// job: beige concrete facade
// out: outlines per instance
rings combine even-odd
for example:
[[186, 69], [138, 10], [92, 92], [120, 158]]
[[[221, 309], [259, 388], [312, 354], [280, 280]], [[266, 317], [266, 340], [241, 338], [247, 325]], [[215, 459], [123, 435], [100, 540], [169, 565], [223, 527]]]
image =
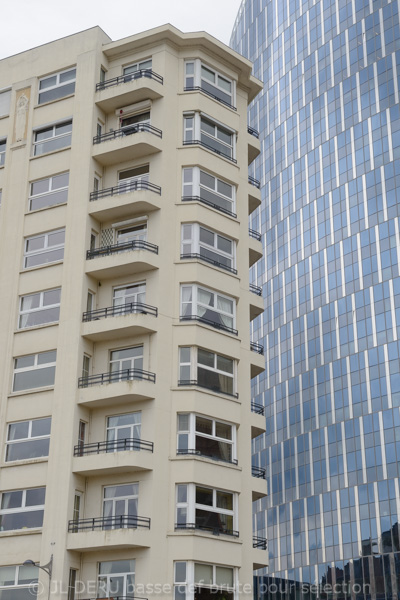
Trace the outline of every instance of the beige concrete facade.
[[250, 403], [250, 378], [264, 370], [264, 359], [249, 338], [249, 322], [263, 311], [262, 298], [249, 289], [248, 268], [262, 256], [262, 243], [248, 232], [248, 216], [260, 203], [260, 192], [248, 176], [248, 164], [259, 154], [259, 142], [247, 127], [247, 106], [262, 87], [251, 75], [250, 63], [207, 34], [184, 34], [168, 25], [114, 43], [97, 27], [0, 61], [0, 448], [0, 596], [21, 600], [37, 596], [27, 586], [39, 576], [38, 598], [47, 598], [49, 576], [34, 567], [19, 567], [27, 558], [43, 565], [53, 557], [50, 598], [154, 597], [194, 599], [206, 598], [211, 584], [222, 585], [218, 598], [250, 597], [253, 571], [268, 564], [265, 542], [252, 540], [252, 502], [267, 493], [266, 480], [251, 469], [251, 439], [265, 430], [263, 415]]

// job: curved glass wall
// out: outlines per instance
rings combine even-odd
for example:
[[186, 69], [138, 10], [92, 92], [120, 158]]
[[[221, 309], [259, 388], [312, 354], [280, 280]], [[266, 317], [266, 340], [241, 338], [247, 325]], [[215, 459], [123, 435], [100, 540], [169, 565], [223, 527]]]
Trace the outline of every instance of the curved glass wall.
[[400, 442], [400, 108], [400, 37], [398, 0], [244, 0], [238, 14], [230, 45], [255, 63], [254, 74], [265, 82], [265, 90], [250, 107], [249, 124], [260, 131], [263, 152], [249, 174], [262, 181], [263, 204], [252, 216], [251, 228], [262, 230], [265, 257], [251, 269], [253, 283], [262, 286], [267, 311], [253, 323], [253, 339], [263, 341], [266, 357], [266, 372], [253, 382], [254, 401], [265, 406], [267, 433], [254, 442], [254, 463], [267, 469], [269, 497], [257, 502], [254, 531], [268, 538], [270, 567], [260, 584], [269, 584], [268, 595], [273, 598], [342, 598], [387, 600], [400, 597], [399, 488]]

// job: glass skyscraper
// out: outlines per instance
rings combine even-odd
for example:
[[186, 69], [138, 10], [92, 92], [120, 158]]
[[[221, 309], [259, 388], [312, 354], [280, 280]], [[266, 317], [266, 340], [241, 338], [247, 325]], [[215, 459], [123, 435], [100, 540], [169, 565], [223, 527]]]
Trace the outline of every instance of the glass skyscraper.
[[254, 337], [265, 346], [266, 370], [253, 384], [254, 403], [264, 406], [268, 433], [254, 441], [254, 465], [266, 469], [270, 496], [257, 502], [253, 529], [268, 538], [270, 567], [261, 582], [268, 585], [270, 598], [344, 598], [381, 600], [400, 599], [400, 552], [399, 531], [400, 503], [400, 271], [400, 37], [398, 0], [243, 0], [230, 42], [233, 48], [254, 62], [254, 74], [265, 82], [264, 91], [249, 108], [249, 126], [259, 130], [263, 151], [249, 175], [262, 182], [263, 204], [253, 215], [251, 227], [262, 231], [266, 257], [252, 268], [253, 283], [262, 287], [267, 311], [253, 323]]

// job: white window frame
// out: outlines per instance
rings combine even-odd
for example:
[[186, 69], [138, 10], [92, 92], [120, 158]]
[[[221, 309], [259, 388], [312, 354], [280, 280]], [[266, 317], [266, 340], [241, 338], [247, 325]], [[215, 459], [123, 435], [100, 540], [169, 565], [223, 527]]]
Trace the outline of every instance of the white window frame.
[[[211, 96], [218, 101], [234, 109], [236, 105], [236, 84], [235, 80], [228, 77], [213, 67], [197, 58], [198, 59], [185, 60], [185, 91], [189, 91], [193, 89], [199, 89], [206, 94]], [[215, 83], [211, 83], [209, 79], [203, 77], [202, 67], [215, 75]], [[222, 85], [221, 87], [218, 83], [219, 78], [231, 84], [231, 90], [230, 94]], [[207, 83], [210, 87], [215, 88], [215, 93], [207, 89]], [[221, 97], [217, 95], [219, 91]], [[225, 98], [221, 96], [227, 96]]]
[[[215, 209], [232, 216], [236, 217], [235, 211], [236, 207], [236, 186], [208, 172], [202, 168], [195, 166], [193, 167], [184, 167], [182, 171], [182, 200], [197, 200]], [[214, 179], [214, 189], [200, 181], [202, 172], [205, 175]], [[232, 192], [231, 197], [221, 193], [218, 189], [219, 183], [230, 187]], [[215, 198], [214, 202], [206, 197], [202, 196], [202, 189], [207, 194]]]
[[[202, 587], [210, 588], [212, 593], [217, 593], [217, 590], [225, 591], [232, 594], [234, 600], [238, 600], [239, 596], [239, 582], [238, 569], [229, 565], [219, 565], [215, 564], [189, 561], [176, 561], [174, 564], [174, 597], [180, 600], [194, 600], [195, 587], [201, 582], [195, 582], [195, 565], [204, 565], [212, 567], [213, 577], [213, 584], [202, 584]], [[217, 579], [217, 569], [218, 567], [232, 570], [233, 588], [223, 585], [217, 587], [215, 583]], [[184, 581], [177, 577], [177, 568], [178, 564], [182, 570], [183, 564], [186, 576]]]
[[[179, 379], [180, 385], [190, 385], [191, 380], [198, 383], [199, 379], [198, 374], [198, 369], [200, 368], [222, 376], [229, 377], [232, 381], [232, 392], [227, 392], [222, 390], [214, 389], [213, 387], [199, 386], [200, 387], [214, 392], [236, 397], [239, 395], [236, 393], [237, 383], [237, 361], [231, 358], [206, 349], [195, 346], [191, 347], [187, 346], [181, 346], [179, 349]], [[214, 355], [214, 368], [208, 367], [198, 362], [198, 350], [202, 350]], [[218, 357], [232, 361], [232, 373], [231, 373], [218, 369], [216, 365], [217, 363]], [[182, 350], [190, 350], [190, 362], [182, 361]], [[190, 376], [188, 380], [182, 378], [182, 374], [185, 367], [189, 367]]]
[[[33, 327], [38, 327], [53, 323], [57, 323], [59, 321], [59, 317], [54, 320], [43, 321], [42, 323], [38, 324], [28, 325], [22, 326], [21, 323], [24, 316], [28, 315], [33, 315], [40, 312], [42, 313], [48, 310], [52, 310], [60, 307], [60, 302], [61, 298], [58, 303], [48, 304], [44, 304], [45, 294], [59, 291], [61, 296], [61, 288], [53, 288], [55, 289], [46, 290], [39, 292], [25, 295], [20, 297], [20, 304], [18, 322], [18, 329], [27, 329]], [[35, 308], [23, 310], [22, 307], [24, 299], [28, 298], [33, 296], [39, 296], [39, 306]]]
[[[202, 453], [196, 449], [196, 437], [200, 437], [213, 442], [219, 442], [231, 446], [231, 461], [226, 461], [237, 464], [237, 428], [235, 424], [211, 417], [207, 415], [203, 415], [195, 413], [178, 413], [177, 426], [177, 454], [186, 454], [188, 453], [216, 460], [224, 461], [222, 458], [215, 458]], [[212, 422], [212, 434], [207, 434], [203, 432], [196, 431], [196, 418], [203, 418]], [[216, 428], [217, 422], [231, 428], [231, 439], [222, 438], [216, 435]], [[187, 430], [180, 425], [181, 417], [186, 417], [188, 422]]]
[[0, 90], [0, 118], [3, 117], [8, 116], [10, 112], [11, 98], [12, 89], [8, 88]]
[[[32, 595], [32, 600], [34, 600], [38, 597], [34, 591], [34, 587], [36, 583], [37, 584], [39, 576], [39, 567], [34, 565], [1, 565], [0, 568], [0, 573], [2, 569], [15, 569], [15, 573], [13, 582], [8, 585], [0, 585], [0, 592], [4, 591], [21, 590], [25, 589], [29, 590], [29, 595]], [[36, 577], [26, 578], [30, 580], [29, 583], [25, 583], [21, 584], [19, 582], [21, 571], [21, 579], [25, 578], [23, 577], [23, 571], [31, 572], [35, 572]]]
[[[54, 367], [54, 377], [55, 379], [56, 359], [56, 350], [52, 350], [30, 355], [26, 355], [14, 358], [13, 381], [13, 391], [24, 392], [33, 389], [38, 389], [52, 387], [54, 386], [54, 382], [45, 386], [31, 387], [20, 390], [15, 390], [15, 384], [16, 376], [21, 373], [26, 373], [30, 371], [36, 371], [50, 367]], [[16, 365], [19, 358], [34, 357], [34, 364], [30, 366], [17, 368]], [[55, 357], [54, 361], [38, 364], [39, 357], [45, 354], [50, 354], [54, 353]]]
[[[146, 288], [146, 284], [145, 280], [140, 282], [133, 282], [129, 284], [120, 285], [113, 288], [113, 307], [124, 306], [127, 304], [145, 304]], [[118, 292], [124, 290], [128, 290], [131, 288], [142, 288], [137, 291], [130, 293], [118, 296]], [[138, 296], [144, 295], [143, 300], [138, 301]], [[126, 302], [127, 298], [130, 301]], [[122, 302], [117, 301], [120, 299]]]
[[[6, 149], [7, 139], [5, 138], [1, 139], [0, 140], [0, 167], [5, 165], [5, 159]], [[2, 146], [4, 146], [3, 150], [2, 147]]]
[[[176, 484], [176, 510], [175, 517], [176, 529], [185, 529], [190, 525], [201, 530], [201, 526], [196, 527], [196, 510], [206, 511], [218, 515], [232, 517], [232, 529], [227, 530], [233, 532], [238, 532], [238, 494], [229, 490], [224, 490], [190, 482], [189, 484]], [[196, 504], [196, 488], [205, 489], [212, 493], [213, 505]], [[218, 492], [232, 496], [232, 510], [217, 507], [217, 496]], [[178, 523], [178, 512], [181, 509], [185, 515], [185, 522]], [[186, 491], [186, 501], [179, 501], [179, 491]], [[213, 533], [213, 528], [204, 530]], [[224, 534], [223, 529], [219, 533]]]
[[[34, 130], [33, 153], [34, 156], [39, 156], [51, 153], [66, 148], [70, 147], [71, 143], [72, 131], [72, 119], [67, 119], [67, 120], [50, 125], [38, 128]], [[61, 139], [66, 138], [66, 143], [56, 148], [39, 152], [40, 146], [48, 143], [53, 140]], [[37, 140], [37, 135], [46, 130], [52, 128], [52, 135], [47, 138], [41, 140]], [[56, 128], [60, 126], [65, 126], [71, 124], [71, 129], [64, 133], [56, 135]]]
[[[115, 244], [123, 244], [135, 241], [147, 241], [148, 225], [148, 221], [147, 216], [134, 219], [121, 223], [113, 224]], [[119, 235], [123, 232], [131, 229], [131, 235], [124, 240], [119, 241]]]
[[[26, 238], [25, 239], [24, 250], [24, 254], [23, 269], [27, 269], [36, 268], [45, 265], [58, 263], [63, 261], [64, 251], [62, 258], [58, 258], [53, 261], [47, 261], [34, 265], [30, 266], [26, 266], [28, 258], [32, 256], [37, 256], [41, 254], [46, 255], [50, 251], [54, 251], [58, 249], [64, 249], [65, 245], [65, 228], [61, 228], [56, 230], [48, 231], [47, 232]], [[30, 251], [26, 250], [29, 241], [44, 237], [44, 243], [43, 248], [37, 249]], [[62, 231], [64, 234], [64, 240], [62, 243], [49, 246], [49, 236], [53, 234], [61, 233]]]
[[[135, 587], [135, 578], [136, 568], [135, 559], [120, 559], [122, 560], [106, 561], [100, 561], [98, 565], [98, 569], [97, 586], [98, 588], [97, 595], [99, 598], [101, 593], [105, 593], [108, 595], [104, 597], [110, 597], [110, 593], [113, 593], [115, 595], [113, 591], [110, 587], [110, 580], [114, 577], [122, 577], [124, 580], [123, 588], [124, 587], [122, 597], [134, 595]], [[101, 574], [100, 569], [102, 564], [106, 564], [122, 562], [129, 562], [133, 563], [134, 571], [127, 571], [115, 572], [107, 574]], [[131, 584], [128, 583], [128, 577], [133, 575], [133, 583]], [[105, 579], [106, 583], [105, 589], [101, 584], [101, 579]]]
[[[76, 72], [76, 66], [59, 72], [48, 75], [39, 79], [38, 92], [38, 104], [46, 104], [44, 103], [55, 101], [61, 98], [71, 95], [75, 94]], [[61, 93], [52, 98], [41, 101], [41, 96], [52, 90], [59, 90]], [[47, 87], [41, 88], [41, 83], [53, 78], [56, 77], [56, 83]], [[63, 75], [74, 72], [75, 77], [62, 82], [59, 82]], [[70, 86], [73, 84], [73, 91], [68, 91], [64, 94], [62, 88]]]
[[[131, 370], [143, 370], [144, 350], [143, 344], [138, 344], [140, 345], [125, 347], [127, 348], [114, 349], [110, 351], [109, 364], [109, 368], [110, 374], [118, 372], [120, 373], [128, 369]], [[112, 359], [114, 353], [119, 352], [126, 350], [136, 349], [141, 347], [142, 351], [141, 355], [123, 358]], [[123, 363], [129, 361], [131, 366], [122, 368]], [[140, 368], [135, 366], [137, 361], [141, 361], [142, 365]], [[119, 368], [114, 371], [112, 368], [113, 364], [119, 365]], [[126, 380], [121, 374], [121, 381]]]
[[[13, 460], [6, 458], [10, 447], [16, 445], [39, 440], [50, 440], [51, 431], [47, 435], [32, 436], [32, 431], [33, 423], [37, 421], [41, 421], [48, 420], [50, 423], [50, 429], [51, 427], [51, 417], [44, 417], [44, 418], [15, 422], [8, 423], [7, 430], [7, 437], [5, 455], [5, 462], [15, 462], [18, 460], [28, 460], [33, 457], [26, 457], [19, 459], [13, 459]], [[28, 436], [24, 438], [20, 438], [12, 440], [9, 439], [10, 431], [12, 425], [17, 425], [23, 423], [28, 423]], [[49, 453], [36, 457], [32, 458], [38, 458], [47, 457]]]
[[[0, 516], [3, 516], [22, 513], [31, 512], [43, 511], [43, 518], [45, 505], [34, 505], [26, 506], [26, 498], [27, 492], [31, 490], [35, 490], [46, 489], [44, 485], [40, 487], [27, 489], [7, 490], [1, 493], [0, 504]], [[3, 497], [3, 493], [22, 492], [22, 497], [21, 506], [9, 509], [5, 509], [1, 508]], [[11, 529], [6, 530], [2, 529], [4, 531], [19, 531], [19, 529], [15, 530]], [[41, 528], [43, 525], [40, 526], [31, 528], [33, 529]], [[27, 527], [27, 529], [32, 529], [28, 527]]]
[[[186, 255], [197, 255], [193, 257], [212, 264], [217, 267], [228, 271], [237, 274], [236, 268], [236, 241], [214, 230], [208, 228], [198, 223], [183, 223], [181, 229], [181, 258], [185, 258]], [[205, 256], [200, 255], [202, 247], [206, 251], [214, 253], [229, 262], [231, 262], [230, 266], [220, 262], [216, 259], [209, 259]], [[200, 240], [200, 229], [204, 229], [207, 233], [211, 233], [214, 237], [214, 245], [212, 246]], [[231, 243], [232, 251], [230, 254], [218, 248], [218, 237], [226, 240]], [[189, 248], [190, 252], [187, 251]]]
[[[184, 113], [184, 145], [199, 144], [216, 153], [220, 156], [236, 163], [236, 131], [206, 114], [199, 112], [192, 112], [190, 113]], [[203, 120], [214, 126], [214, 135], [207, 132], [202, 129]], [[231, 143], [229, 144], [218, 137], [218, 130], [220, 129], [222, 133], [231, 135]], [[214, 148], [212, 144], [214, 139], [217, 148]]]
[[[138, 515], [139, 482], [129, 482], [125, 483], [105, 486], [103, 488], [103, 510], [102, 512], [104, 520], [104, 527], [111, 529], [119, 529], [127, 527], [127, 523], [122, 527], [118, 522], [112, 521], [115, 517], [116, 520], [119, 516], [127, 517], [131, 516], [136, 518]], [[130, 494], [123, 493], [119, 496], [106, 497], [106, 490], [114, 488], [116, 489], [125, 487], [126, 486], [132, 486], [132, 493]], [[117, 503], [120, 503], [124, 501], [124, 511], [123, 515], [118, 515]], [[129, 505], [130, 501], [134, 501], [136, 503], [132, 514], [129, 514]], [[106, 507], [107, 503], [112, 509], [107, 514]], [[111, 520], [108, 525], [107, 523], [106, 518], [111, 518]]]
[[[69, 178], [69, 172], [62, 173], [38, 180], [30, 183], [29, 210], [29, 212], [40, 210], [66, 203], [68, 198]], [[33, 194], [33, 186], [38, 183], [42, 183], [43, 182], [47, 182], [48, 186], [48, 191], [39, 193], [37, 194]], [[57, 177], [63, 176], [67, 175], [68, 180], [67, 185], [59, 187], [52, 187], [55, 185]], [[47, 197], [48, 203], [38, 208], [32, 208], [32, 204], [35, 200], [43, 198], [45, 202]], [[66, 197], [59, 201], [52, 200], [53, 197], [57, 197], [58, 193], [66, 191]]]
[[[123, 70], [124, 82], [127, 82], [138, 78], [137, 73], [143, 71], [152, 71], [152, 57], [140, 60], [135, 63], [133, 63], [123, 66]], [[150, 66], [144, 67], [144, 69], [142, 65], [150, 62]], [[139, 73], [139, 78], [143, 74]], [[129, 71], [127, 70], [132, 69]]]
[[[133, 442], [132, 444], [124, 442], [124, 440], [135, 441], [141, 441], [141, 411], [134, 411], [134, 412], [108, 416], [106, 422], [106, 430], [107, 452], [114, 452], [126, 450], [139, 450], [139, 447]], [[121, 417], [125, 417], [135, 415], [138, 419], [136, 423], [132, 423], [117, 425], [110, 425], [110, 419]], [[128, 437], [122, 438], [117, 437], [120, 430], [129, 430]]]
[[[145, 164], [140, 166], [122, 170], [118, 174], [118, 193], [126, 193], [137, 190], [138, 186], [141, 190], [140, 182], [149, 182], [149, 164]], [[141, 173], [127, 177], [123, 177], [124, 173], [133, 172], [135, 171], [142, 171]]]
[[[232, 319], [232, 326], [227, 326], [222, 323], [224, 322], [213, 324], [203, 321], [211, 326], [215, 326], [219, 325], [219, 329], [225, 330], [232, 333], [237, 333], [235, 328], [236, 324], [236, 300], [232, 297], [217, 292], [199, 284], [181, 284], [180, 291], [180, 320], [191, 320], [190, 316], [196, 320], [202, 321], [202, 317], [198, 314], [200, 310], [210, 311], [227, 318]], [[203, 290], [213, 296], [213, 306], [203, 304], [199, 299], [199, 290]], [[232, 302], [233, 311], [230, 313], [218, 308], [218, 298], [219, 298]], [[191, 291], [192, 299], [189, 301], [184, 300], [184, 291], [190, 289]], [[184, 307], [190, 303], [192, 307], [191, 313], [186, 317]]]

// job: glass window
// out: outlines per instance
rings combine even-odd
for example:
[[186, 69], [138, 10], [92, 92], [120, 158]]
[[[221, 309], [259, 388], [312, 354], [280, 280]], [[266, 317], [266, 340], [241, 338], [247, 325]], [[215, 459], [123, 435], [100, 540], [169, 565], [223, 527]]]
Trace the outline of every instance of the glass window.
[[113, 379], [113, 381], [131, 379], [135, 378], [135, 371], [142, 371], [143, 367], [143, 347], [141, 344], [140, 346], [132, 347], [120, 350], [111, 351], [110, 362], [110, 373], [114, 373], [117, 379]]
[[68, 194], [69, 174], [68, 172], [50, 177], [31, 183], [31, 188], [29, 200], [29, 211], [33, 211], [67, 202]]
[[8, 491], [1, 494], [0, 517], [0, 531], [21, 530], [19, 529], [42, 527], [43, 521], [45, 497], [45, 487], [25, 490]]
[[119, 182], [118, 187], [118, 193], [124, 193], [133, 191], [140, 188], [140, 183], [144, 182], [149, 180], [149, 165], [142, 165], [144, 166], [129, 169], [119, 172], [118, 177]]
[[111, 452], [127, 450], [139, 450], [139, 447], [137, 443], [141, 438], [141, 412], [136, 412], [125, 414], [107, 417], [107, 451]]
[[61, 288], [54, 289], [27, 295], [20, 298], [20, 304], [18, 328], [21, 329], [45, 324], [58, 322], [59, 318], [60, 304]]
[[61, 229], [52, 231], [31, 237], [25, 239], [24, 268], [28, 268], [55, 262], [62, 261], [64, 256], [65, 229]]
[[75, 92], [76, 72], [76, 68], [66, 70], [43, 78], [39, 80], [39, 94], [38, 103], [40, 104], [61, 98], [74, 93]]
[[142, 113], [136, 114], [129, 116], [127, 116], [121, 119], [121, 129], [123, 129], [125, 134], [127, 135], [138, 132], [143, 130], [143, 125], [150, 124], [150, 110]]
[[176, 522], [177, 528], [193, 528], [208, 531], [222, 533], [229, 535], [237, 535], [236, 494], [229, 492], [192, 484], [180, 484], [176, 486], [177, 490], [177, 507]]
[[103, 509], [104, 525], [104, 529], [118, 529], [127, 527], [131, 528], [137, 526], [137, 515], [138, 493], [139, 483], [134, 483], [130, 484], [125, 484], [106, 487], [104, 489]]
[[0, 139], [0, 166], [4, 165], [5, 161], [6, 143], [6, 139]]
[[228, 183], [196, 167], [183, 168], [183, 200], [198, 200], [218, 210], [234, 216], [235, 204], [235, 187]]
[[49, 450], [51, 421], [51, 417], [46, 418], [10, 423], [8, 427], [6, 450], [6, 462], [20, 460], [49, 456]]
[[56, 351], [49, 351], [41, 353], [19, 357], [14, 359], [14, 368], [13, 391], [20, 391], [42, 387], [50, 386], [54, 385], [56, 362]]
[[123, 68], [124, 81], [127, 82], [132, 80], [146, 75], [146, 71], [151, 73], [152, 65], [152, 58], [146, 59]]
[[134, 596], [135, 586], [135, 559], [124, 560], [100, 562], [98, 574], [98, 588], [97, 597], [102, 599], [104, 598]]
[[136, 304], [141, 305], [145, 303], [146, 285], [145, 283], [134, 283], [136, 284], [127, 285], [115, 288], [114, 287], [113, 294], [113, 307], [121, 307], [121, 313], [123, 313], [126, 306], [134, 305]]
[[196, 223], [182, 225], [181, 258], [199, 258], [219, 267], [236, 273], [235, 266], [235, 242], [230, 239], [204, 227]]
[[190, 591], [194, 589], [194, 598], [197, 600], [209, 600], [214, 596], [220, 600], [234, 600], [237, 596], [237, 588], [236, 584], [237, 576], [237, 569], [231, 567], [212, 564], [185, 562], [175, 562], [174, 567], [174, 596], [175, 600], [184, 600], [189, 597]]
[[199, 113], [184, 116], [184, 144], [198, 143], [215, 152], [220, 155], [235, 161], [235, 139], [234, 132], [223, 126], [204, 116]]
[[190, 285], [181, 285], [181, 320], [188, 320], [196, 319], [212, 326], [232, 332], [237, 333], [234, 329], [235, 323], [235, 314], [236, 304], [234, 299], [195, 284]]
[[220, 421], [207, 417], [199, 415], [184, 413], [180, 413], [178, 417], [177, 454], [192, 454], [210, 457], [215, 460], [219, 460], [229, 462], [237, 462], [236, 457], [236, 427], [229, 423]]
[[147, 237], [147, 222], [134, 225], [126, 226], [115, 230], [116, 240], [117, 244], [123, 244], [128, 242], [137, 241], [146, 241]]
[[34, 156], [58, 150], [71, 145], [72, 127], [72, 120], [55, 125], [43, 128], [35, 131], [34, 138]]
[[180, 372], [179, 385], [197, 385], [211, 390], [218, 393], [234, 394], [235, 383], [234, 378], [234, 363], [233, 359], [217, 354], [201, 348], [195, 348], [180, 347]]
[[4, 90], [0, 91], [0, 117], [8, 115], [10, 110], [11, 96], [11, 89], [7, 90]]
[[37, 594], [35, 590], [35, 585], [38, 581], [39, 570], [37, 566], [31, 565], [18, 565], [16, 566], [0, 566], [0, 599], [3, 600], [34, 600], [37, 598]]
[[202, 63], [199, 59], [185, 62], [185, 90], [190, 90], [199, 88], [216, 99], [230, 106], [234, 106], [234, 82], [230, 79], [221, 74], [213, 68]]

